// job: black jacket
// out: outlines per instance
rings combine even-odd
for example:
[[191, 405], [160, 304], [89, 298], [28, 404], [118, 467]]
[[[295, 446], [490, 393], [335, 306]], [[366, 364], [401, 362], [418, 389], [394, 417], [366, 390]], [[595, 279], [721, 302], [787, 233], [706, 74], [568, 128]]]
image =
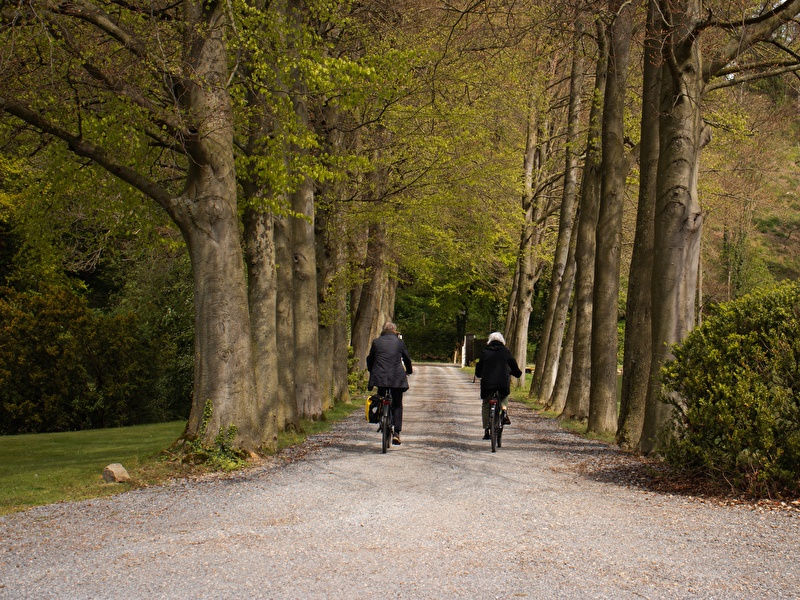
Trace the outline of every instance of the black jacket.
[[510, 375], [521, 377], [522, 373], [516, 361], [510, 351], [499, 341], [495, 340], [491, 342], [484, 348], [476, 365], [475, 375], [481, 379], [481, 398], [489, 398], [496, 390], [504, 397], [510, 395]]
[[404, 391], [409, 389], [407, 375], [412, 373], [412, 363], [405, 344], [395, 333], [384, 333], [373, 341], [367, 360], [367, 367], [370, 373], [368, 385], [369, 390], [376, 386], [398, 389]]

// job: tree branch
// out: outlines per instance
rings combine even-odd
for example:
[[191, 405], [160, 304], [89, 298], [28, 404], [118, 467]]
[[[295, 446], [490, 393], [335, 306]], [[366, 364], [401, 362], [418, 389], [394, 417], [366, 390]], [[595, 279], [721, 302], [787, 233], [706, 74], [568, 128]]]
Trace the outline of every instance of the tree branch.
[[9, 101], [0, 95], [0, 110], [14, 116], [41, 131], [64, 141], [75, 155], [90, 159], [110, 173], [134, 187], [155, 201], [173, 216], [174, 212], [172, 196], [162, 187], [129, 167], [117, 163], [109, 159], [104, 149], [74, 135], [50, 122], [39, 114], [21, 103]]
[[132, 33], [119, 26], [109, 15], [91, 3], [84, 0], [69, 0], [62, 2], [47, 2], [46, 5], [49, 11], [66, 16], [73, 17], [91, 24], [104, 32], [116, 40], [139, 59], [149, 61], [150, 58], [143, 43]]
[[748, 74], [728, 79], [720, 79], [708, 84], [705, 89], [706, 92], [729, 87], [760, 79], [771, 77], [787, 73], [797, 72], [800, 71], [800, 62], [794, 64], [769, 70], [764, 72]]
[[[800, 0], [786, 0], [764, 15], [748, 21], [742, 21], [746, 24], [739, 26], [739, 35], [730, 40], [717, 54], [716, 58], [707, 62], [704, 68], [703, 77], [707, 82], [732, 61], [758, 43], [766, 41], [773, 32], [796, 16], [800, 13]], [[735, 27], [731, 24], [726, 24], [725, 28], [731, 29]]]

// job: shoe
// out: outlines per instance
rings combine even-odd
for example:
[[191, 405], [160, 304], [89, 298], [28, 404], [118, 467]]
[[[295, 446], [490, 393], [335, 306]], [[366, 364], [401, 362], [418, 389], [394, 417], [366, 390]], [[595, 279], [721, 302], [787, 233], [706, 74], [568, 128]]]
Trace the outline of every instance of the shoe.
[[510, 419], [508, 416], [508, 415], [507, 411], [503, 411], [503, 424], [506, 425], [510, 425], [511, 423]]
[[483, 440], [487, 440], [491, 439], [490, 432], [489, 428], [485, 429]]
[[401, 445], [401, 441], [400, 438], [399, 433], [395, 433], [393, 436], [392, 443], [394, 445]]

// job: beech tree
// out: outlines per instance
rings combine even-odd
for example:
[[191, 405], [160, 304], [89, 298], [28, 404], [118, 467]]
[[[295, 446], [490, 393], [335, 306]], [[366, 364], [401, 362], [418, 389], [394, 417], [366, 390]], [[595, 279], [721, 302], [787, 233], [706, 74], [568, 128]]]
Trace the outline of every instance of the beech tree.
[[602, 116], [607, 74], [608, 49], [605, 27], [597, 22], [597, 37], [598, 52], [595, 65], [595, 78], [587, 134], [586, 157], [584, 161], [580, 199], [576, 246], [576, 261], [575, 292], [571, 319], [574, 323], [575, 332], [572, 338], [572, 366], [566, 399], [560, 417], [581, 420], [588, 417], [590, 399], [593, 297], [595, 273], [596, 235], [600, 203], [600, 181]]
[[141, 7], [135, 5], [115, 6], [113, 15], [89, 1], [55, 4], [34, 1], [3, 8], [4, 21], [13, 25], [3, 29], [4, 45], [14, 51], [6, 58], [0, 109], [46, 135], [63, 141], [76, 156], [85, 159], [117, 176], [163, 208], [180, 229], [190, 253], [194, 278], [196, 355], [193, 405], [186, 431], [187, 438], [199, 436], [203, 422], [203, 407], [208, 400], [214, 408], [204, 436], [210, 442], [219, 431], [235, 425], [237, 446], [253, 451], [264, 443], [257, 404], [244, 262], [241, 254], [234, 159], [234, 115], [228, 87], [227, 6], [190, 1], [182, 4]]
[[609, 6], [612, 22], [609, 27], [609, 44], [608, 73], [605, 92], [602, 132], [602, 173], [600, 211], [597, 232], [593, 304], [591, 388], [588, 427], [589, 431], [600, 433], [615, 432], [617, 417], [617, 358], [618, 336], [617, 331], [619, 287], [621, 259], [622, 214], [627, 176], [632, 159], [625, 146], [624, 112], [635, 3], [612, 1]]
[[644, 409], [649, 378], [651, 354], [651, 315], [650, 296], [652, 276], [653, 231], [653, 216], [655, 205], [655, 191], [658, 160], [658, 118], [661, 78], [661, 60], [659, 42], [659, 32], [662, 22], [658, 15], [656, 0], [649, 0], [648, 7], [643, 62], [643, 83], [640, 150], [639, 155], [639, 194], [635, 238], [628, 279], [621, 401], [616, 441], [623, 449], [634, 449], [638, 444], [644, 418]]
[[[309, 365], [316, 363], [317, 305], [313, 244], [313, 198], [311, 178], [321, 175], [308, 151], [312, 137], [304, 103], [311, 93], [303, 67], [311, 64], [308, 43], [320, 43], [308, 30], [309, 8], [306, 4], [274, 5], [187, 2], [179, 5], [99, 4], [82, 1], [58, 5], [42, 2], [3, 4], [3, 36], [12, 52], [6, 55], [0, 108], [4, 115], [44, 135], [43, 141], [60, 140], [79, 158], [116, 176], [158, 204], [179, 227], [189, 250], [193, 270], [196, 344], [193, 403], [184, 437], [212, 444], [219, 431], [235, 431], [235, 446], [247, 452], [274, 445], [276, 429], [296, 414], [319, 415], [320, 400]], [[285, 409], [277, 405], [277, 381], [294, 391], [295, 376], [277, 377], [273, 349], [282, 340], [292, 342], [284, 357], [294, 357], [298, 347], [300, 359], [283, 361], [304, 368], [299, 410], [293, 392]], [[238, 215], [240, 190], [243, 201], [249, 280], [245, 273]], [[300, 300], [297, 319], [274, 319]], [[294, 281], [275, 277], [292, 272]], [[244, 176], [236, 176], [237, 160]], [[290, 322], [291, 330], [277, 330]], [[275, 270], [278, 258], [284, 268]]]
[[[580, 109], [583, 91], [584, 71], [584, 57], [578, 48], [572, 55], [567, 123], [563, 195], [560, 209], [558, 238], [554, 255], [548, 300], [541, 339], [536, 353], [536, 364], [531, 383], [529, 397], [540, 398], [546, 405], [550, 405], [550, 398], [555, 381], [560, 357], [565, 323], [573, 287], [575, 240], [573, 233], [576, 217], [578, 176], [579, 172], [579, 149]], [[579, 27], [575, 38], [580, 42], [583, 30]]]
[[[755, 78], [800, 69], [797, 52], [793, 52], [779, 39], [772, 39], [773, 34], [800, 13], [800, 0], [786, 0], [775, 5], [731, 7], [738, 12], [727, 15], [706, 11], [699, 0], [665, 0], [659, 3], [660, 14], [665, 23], [661, 40], [663, 62], [660, 110], [660, 141], [656, 195], [653, 270], [652, 305], [653, 317], [652, 356], [643, 430], [639, 448], [646, 453], [656, 448], [658, 432], [669, 421], [670, 407], [661, 400], [660, 368], [671, 356], [671, 346], [684, 338], [695, 324], [695, 300], [703, 215], [697, 191], [698, 171], [702, 149], [710, 142], [711, 128], [703, 121], [703, 97], [712, 90]], [[760, 56], [753, 50], [762, 42], [775, 50], [768, 56]], [[708, 37], [715, 42], [701, 48], [701, 41]]]

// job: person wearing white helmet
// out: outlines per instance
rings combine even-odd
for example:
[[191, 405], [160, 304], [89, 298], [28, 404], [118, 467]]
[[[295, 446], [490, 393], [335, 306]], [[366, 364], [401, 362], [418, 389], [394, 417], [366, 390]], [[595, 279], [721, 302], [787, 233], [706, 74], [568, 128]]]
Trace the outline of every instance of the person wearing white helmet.
[[507, 400], [510, 393], [510, 376], [521, 377], [522, 373], [514, 357], [506, 346], [503, 335], [499, 332], [492, 332], [489, 337], [487, 345], [483, 350], [476, 366], [475, 375], [481, 379], [480, 393], [482, 401], [482, 420], [484, 431], [484, 439], [490, 439], [489, 424], [489, 400], [496, 391], [499, 395], [504, 424], [510, 424], [508, 413]]

